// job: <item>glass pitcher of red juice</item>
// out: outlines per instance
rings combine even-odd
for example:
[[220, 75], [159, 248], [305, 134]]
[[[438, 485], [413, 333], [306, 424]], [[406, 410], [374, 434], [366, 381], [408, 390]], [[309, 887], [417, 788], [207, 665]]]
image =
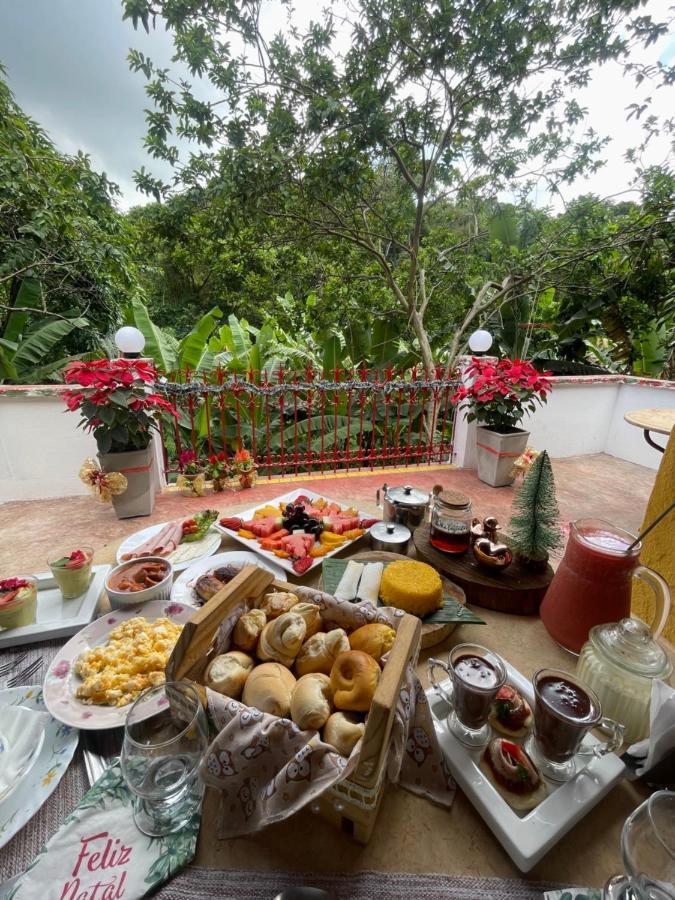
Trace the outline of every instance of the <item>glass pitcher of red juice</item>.
[[639, 563], [640, 543], [628, 550], [635, 539], [633, 535], [603, 520], [588, 518], [571, 523], [569, 538], [563, 558], [541, 604], [540, 616], [549, 633], [558, 644], [571, 652], [578, 653], [588, 637], [590, 629], [596, 625], [618, 621], [630, 615], [633, 576], [639, 578], [652, 587], [655, 597], [655, 612], [651, 627], [655, 639], [661, 633], [668, 617], [671, 601], [669, 588], [665, 580], [653, 570]]

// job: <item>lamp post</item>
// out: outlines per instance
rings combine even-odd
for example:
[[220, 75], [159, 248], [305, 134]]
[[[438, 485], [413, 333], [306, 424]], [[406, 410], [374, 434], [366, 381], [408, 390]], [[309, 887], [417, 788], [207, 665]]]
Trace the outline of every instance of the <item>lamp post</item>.
[[472, 333], [468, 340], [468, 345], [471, 351], [477, 356], [481, 356], [487, 353], [493, 342], [492, 336], [487, 330], [479, 329]]
[[143, 333], [138, 329], [132, 326], [123, 326], [117, 330], [114, 336], [114, 342], [121, 353], [123, 358], [128, 359], [136, 359], [140, 357], [145, 345], [145, 339]]

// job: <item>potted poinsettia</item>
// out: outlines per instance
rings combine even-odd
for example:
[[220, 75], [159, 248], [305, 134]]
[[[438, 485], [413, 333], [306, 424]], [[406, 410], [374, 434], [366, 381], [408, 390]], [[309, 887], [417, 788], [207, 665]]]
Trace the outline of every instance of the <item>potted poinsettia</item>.
[[205, 494], [206, 482], [206, 477], [204, 467], [194, 450], [187, 450], [180, 453], [179, 458], [181, 473], [178, 477], [176, 482], [182, 493], [187, 496], [202, 496]]
[[238, 479], [240, 486], [245, 489], [253, 487], [256, 481], [257, 465], [247, 449], [241, 448], [234, 455], [232, 462], [232, 468], [234, 476]]
[[152, 450], [150, 446], [151, 436], [159, 429], [159, 420], [162, 415], [177, 415], [169, 401], [148, 389], [158, 377], [154, 366], [147, 361], [136, 359], [102, 359], [88, 362], [74, 361], [62, 371], [65, 382], [76, 387], [66, 392], [65, 397], [68, 410], [80, 413], [80, 421], [78, 426], [93, 434], [97, 444], [100, 464], [104, 472], [120, 472], [128, 479], [125, 491], [111, 498], [118, 518], [150, 514], [154, 506], [155, 484], [151, 474]]
[[214, 492], [222, 492], [231, 474], [231, 467], [224, 450], [208, 456], [206, 468], [206, 475], [211, 481]]
[[477, 421], [477, 465], [479, 479], [493, 486], [509, 485], [514, 479], [513, 463], [526, 449], [529, 433], [519, 427], [525, 413], [534, 411], [538, 404], [543, 405], [552, 387], [547, 375], [539, 373], [528, 361], [503, 359], [496, 362], [491, 359], [474, 357], [465, 372], [472, 380], [470, 384], [460, 386], [452, 399], [463, 409], [468, 410], [467, 421]]

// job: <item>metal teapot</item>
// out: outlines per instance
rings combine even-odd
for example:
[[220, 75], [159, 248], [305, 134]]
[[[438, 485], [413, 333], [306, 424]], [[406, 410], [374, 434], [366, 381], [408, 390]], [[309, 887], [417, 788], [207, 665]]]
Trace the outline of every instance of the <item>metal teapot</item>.
[[377, 506], [383, 510], [383, 521], [388, 522], [395, 522], [407, 526], [411, 532], [424, 521], [430, 502], [430, 494], [410, 485], [390, 487], [385, 482], [381, 489], [377, 489], [376, 496]]

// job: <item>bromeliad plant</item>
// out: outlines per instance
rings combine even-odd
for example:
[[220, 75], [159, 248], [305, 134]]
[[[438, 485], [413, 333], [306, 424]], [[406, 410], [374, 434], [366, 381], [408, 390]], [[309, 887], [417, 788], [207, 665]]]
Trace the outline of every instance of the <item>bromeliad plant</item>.
[[232, 474], [232, 469], [224, 451], [221, 451], [208, 457], [206, 468], [206, 475], [212, 482], [213, 489], [218, 492], [222, 491], [227, 480]]
[[244, 448], [240, 448], [234, 455], [232, 463], [232, 468], [235, 476], [238, 478], [240, 486], [245, 489], [253, 487], [256, 480], [257, 465], [248, 450]]
[[183, 474], [188, 475], [196, 475], [203, 473], [204, 469], [196, 453], [192, 450], [185, 450], [179, 454], [179, 462]]
[[153, 431], [159, 429], [159, 419], [162, 414], [177, 415], [170, 402], [158, 394], [149, 392], [147, 386], [156, 382], [157, 374], [153, 365], [142, 360], [102, 359], [88, 362], [74, 361], [63, 370], [65, 383], [80, 386], [65, 393], [68, 411], [78, 411], [81, 417], [78, 426], [93, 434], [100, 453], [122, 452], [144, 449], [148, 446]]
[[478, 420], [479, 424], [499, 433], [508, 433], [518, 428], [526, 412], [533, 412], [538, 404], [543, 406], [552, 388], [551, 383], [546, 374], [539, 373], [530, 363], [520, 360], [503, 359], [495, 363], [494, 360], [474, 357], [466, 372], [473, 380], [469, 386], [460, 386], [451, 401], [468, 410], [467, 418], [469, 422]]

